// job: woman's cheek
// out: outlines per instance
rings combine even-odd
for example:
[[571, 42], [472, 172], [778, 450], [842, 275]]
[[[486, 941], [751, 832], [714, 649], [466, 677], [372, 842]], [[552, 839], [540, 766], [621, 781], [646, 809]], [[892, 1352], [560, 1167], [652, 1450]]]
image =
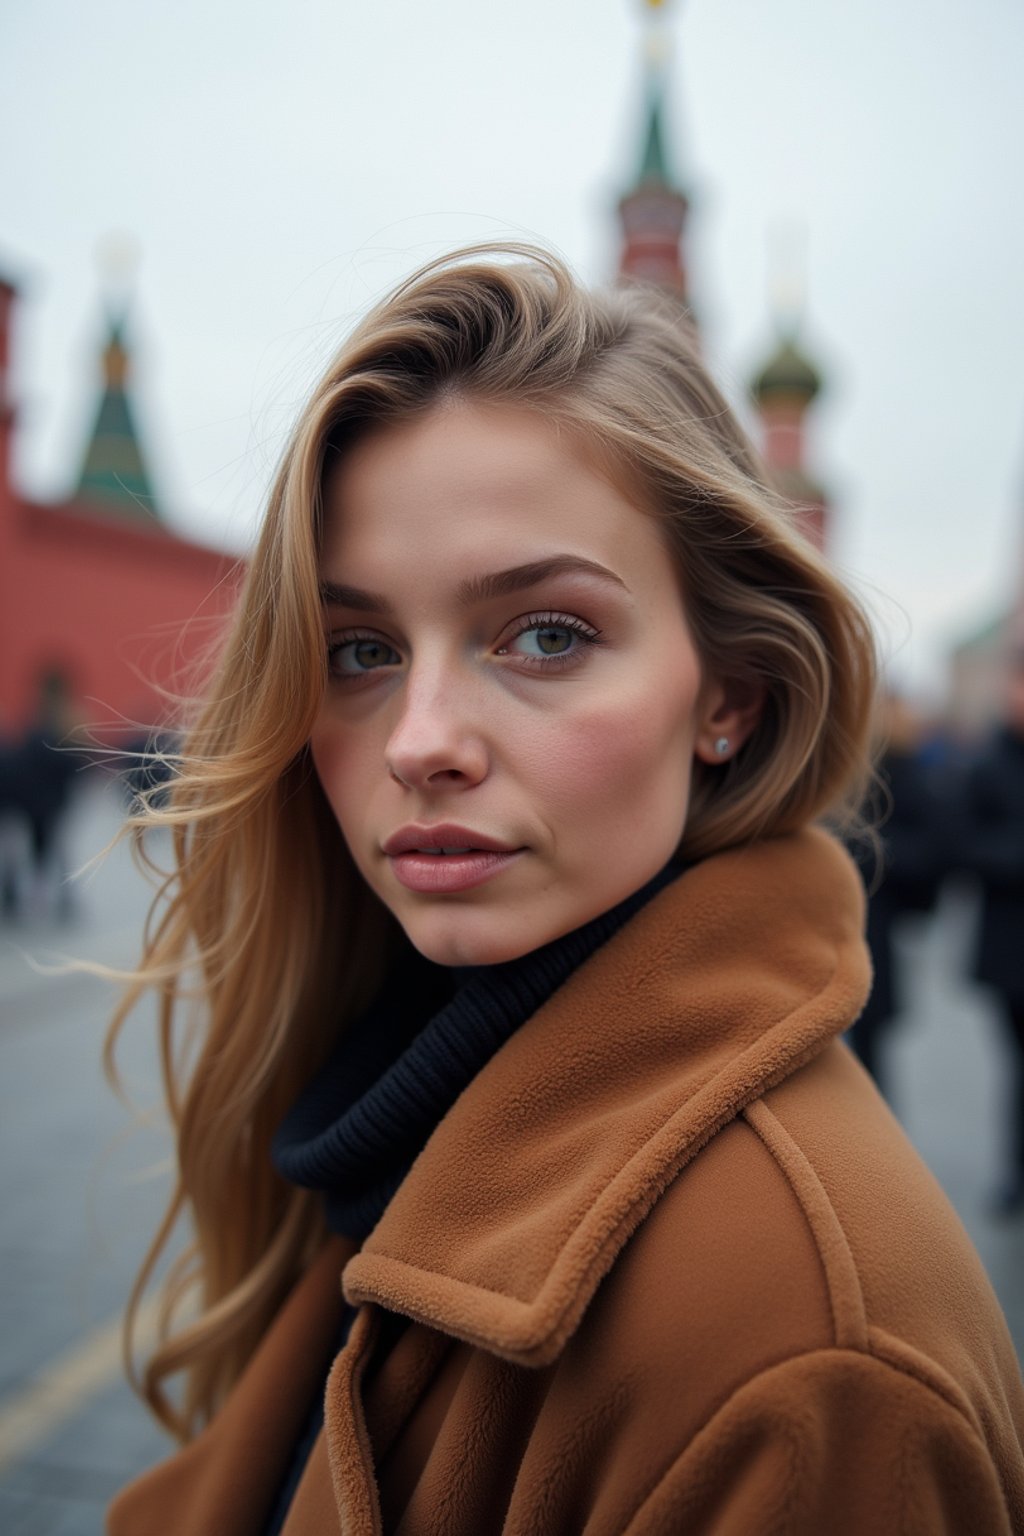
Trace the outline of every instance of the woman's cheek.
[[531, 732], [529, 740], [532, 779], [550, 805], [562, 804], [568, 813], [584, 811], [586, 807], [637, 810], [639, 798], [663, 785], [670, 796], [686, 796], [694, 745], [696, 685], [674, 689], [672, 695], [639, 695], [633, 689], [615, 702], [580, 711], [551, 731]]
[[371, 788], [373, 749], [359, 734], [324, 728], [313, 733], [310, 744], [312, 758], [321, 786], [346, 837], [352, 831], [351, 820], [357, 809], [367, 807]]

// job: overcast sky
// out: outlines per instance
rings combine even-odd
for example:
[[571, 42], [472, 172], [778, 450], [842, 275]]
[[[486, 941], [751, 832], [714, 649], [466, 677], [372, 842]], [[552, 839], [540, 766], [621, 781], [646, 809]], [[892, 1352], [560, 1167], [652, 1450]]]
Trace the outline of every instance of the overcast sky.
[[[23, 409], [17, 473], [30, 494], [58, 497], [73, 483], [91, 415], [103, 296], [95, 251], [111, 232], [130, 233], [142, 251], [132, 306], [140, 422], [168, 520], [189, 537], [245, 548], [288, 426], [316, 373], [360, 310], [420, 260], [466, 240], [512, 235], [553, 244], [590, 281], [615, 269], [614, 202], [639, 157], [644, 15], [640, 0], [361, 0], [180, 0], [160, 7], [131, 0], [6, 0], [0, 9], [1, 267], [27, 290], [17, 334], [15, 393]], [[803, 342], [830, 382], [812, 420], [813, 466], [836, 499], [834, 553], [843, 571], [872, 591], [896, 674], [934, 686], [944, 649], [1018, 590], [1024, 570], [1024, 200], [1020, 196], [1024, 114], [1024, 8], [1018, 0], [685, 0], [671, 8], [670, 150], [693, 197], [690, 244], [694, 291], [713, 367], [735, 402], [772, 341], [768, 271], [773, 229], [804, 231], [807, 285]]]

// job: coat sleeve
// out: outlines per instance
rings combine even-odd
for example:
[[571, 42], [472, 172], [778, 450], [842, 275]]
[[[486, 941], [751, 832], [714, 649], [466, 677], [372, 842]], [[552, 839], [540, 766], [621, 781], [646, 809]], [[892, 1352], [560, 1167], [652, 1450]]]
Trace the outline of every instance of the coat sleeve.
[[970, 1417], [928, 1385], [878, 1359], [852, 1351], [830, 1350], [806, 1355], [767, 1370], [735, 1392], [665, 1472], [626, 1527], [624, 1536], [761, 1536], [863, 1536], [867, 1532], [885, 1532], [887, 1536], [1010, 1536], [1023, 1528], [1024, 1508], [1011, 1509], [990, 1451]]

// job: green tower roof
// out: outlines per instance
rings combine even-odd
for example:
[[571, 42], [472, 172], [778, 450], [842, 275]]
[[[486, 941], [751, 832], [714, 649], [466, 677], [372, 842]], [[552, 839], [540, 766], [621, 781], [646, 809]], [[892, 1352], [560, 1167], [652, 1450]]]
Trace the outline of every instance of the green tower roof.
[[645, 107], [640, 159], [632, 191], [653, 187], [664, 188], [676, 193], [680, 191], [672, 174], [665, 121], [669, 58], [670, 54], [669, 38], [657, 13], [668, 10], [666, 0], [644, 0], [643, 8], [647, 15], [645, 46]]
[[93, 429], [88, 442], [74, 498], [102, 510], [140, 522], [150, 522], [159, 516], [149, 474], [139, 440], [127, 386], [129, 355], [125, 342], [123, 320], [112, 316], [102, 356], [103, 385]]
[[660, 80], [652, 80], [648, 91], [647, 120], [639, 172], [636, 183], [637, 187], [654, 183], [665, 186], [673, 185], [669, 168], [664, 129], [664, 91]]
[[752, 381], [752, 391], [758, 402], [770, 396], [782, 394], [802, 396], [809, 403], [819, 392], [822, 386], [822, 377], [798, 348], [793, 335], [784, 335], [780, 340], [778, 347]]

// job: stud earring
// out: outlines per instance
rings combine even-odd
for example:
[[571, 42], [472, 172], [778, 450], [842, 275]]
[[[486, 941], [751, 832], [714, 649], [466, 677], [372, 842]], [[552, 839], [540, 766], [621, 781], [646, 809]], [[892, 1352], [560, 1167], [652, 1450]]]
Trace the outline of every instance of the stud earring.
[[716, 756], [723, 757], [729, 752], [730, 744], [728, 737], [722, 736], [717, 739], [714, 744], [714, 749]]

